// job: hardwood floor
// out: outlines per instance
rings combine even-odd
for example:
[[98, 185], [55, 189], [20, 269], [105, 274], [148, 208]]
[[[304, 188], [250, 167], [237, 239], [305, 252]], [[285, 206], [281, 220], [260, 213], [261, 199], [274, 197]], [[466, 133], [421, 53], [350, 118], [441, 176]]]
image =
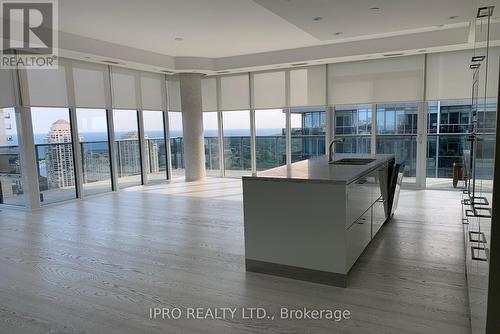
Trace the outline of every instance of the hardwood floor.
[[[121, 192], [46, 208], [31, 213], [9, 210], [0, 211], [0, 333], [101, 333], [372, 333], [470, 333], [464, 269], [463, 237], [459, 211], [460, 192], [432, 191], [403, 191], [395, 218], [385, 225], [352, 270], [349, 285], [346, 289], [245, 272], [241, 180], [213, 178], [203, 182], [186, 183], [179, 181], [168, 184], [128, 189]], [[264, 307], [269, 313], [278, 312], [280, 307], [322, 309], [348, 309], [353, 319], [336, 322], [330, 320], [234, 319], [216, 320], [170, 319], [149, 319], [150, 307]]]

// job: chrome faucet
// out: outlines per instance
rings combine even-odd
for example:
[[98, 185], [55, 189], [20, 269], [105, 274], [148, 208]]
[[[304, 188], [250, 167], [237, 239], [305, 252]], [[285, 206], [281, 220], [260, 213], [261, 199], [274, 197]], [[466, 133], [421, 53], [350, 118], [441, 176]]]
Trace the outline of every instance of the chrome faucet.
[[344, 138], [337, 138], [332, 140], [329, 146], [329, 157], [328, 161], [329, 163], [333, 162], [333, 152], [332, 147], [333, 149], [333, 144], [339, 142], [343, 142], [344, 140]]

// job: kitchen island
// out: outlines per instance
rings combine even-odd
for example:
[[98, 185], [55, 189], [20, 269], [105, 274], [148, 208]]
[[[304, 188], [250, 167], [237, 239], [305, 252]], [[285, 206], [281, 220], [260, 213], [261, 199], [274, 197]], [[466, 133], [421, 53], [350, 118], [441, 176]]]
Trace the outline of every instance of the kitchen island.
[[327, 157], [319, 157], [264, 171], [252, 176], [243, 177], [243, 186], [246, 270], [251, 271], [344, 287], [348, 284], [348, 272], [390, 215], [389, 190], [390, 171], [394, 164], [394, 157], [390, 155], [357, 155], [335, 154], [333, 163], [329, 163]]

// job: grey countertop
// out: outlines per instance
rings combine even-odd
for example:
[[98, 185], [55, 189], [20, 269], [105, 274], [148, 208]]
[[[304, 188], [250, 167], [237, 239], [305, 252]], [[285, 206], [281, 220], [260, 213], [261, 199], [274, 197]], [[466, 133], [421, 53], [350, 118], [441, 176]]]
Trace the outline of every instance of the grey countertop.
[[318, 157], [275, 168], [260, 172], [255, 175], [242, 177], [245, 180], [263, 180], [293, 182], [335, 183], [349, 184], [373, 169], [394, 158], [394, 155], [384, 154], [371, 155], [369, 154], [335, 154], [334, 161], [346, 158], [371, 158], [377, 160], [365, 165], [343, 165], [329, 164], [327, 156]]

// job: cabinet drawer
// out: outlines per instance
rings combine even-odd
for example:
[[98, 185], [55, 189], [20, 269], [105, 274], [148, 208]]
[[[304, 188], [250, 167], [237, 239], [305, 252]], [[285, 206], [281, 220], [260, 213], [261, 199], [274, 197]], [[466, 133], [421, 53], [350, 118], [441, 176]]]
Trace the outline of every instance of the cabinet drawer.
[[383, 197], [380, 197], [374, 204], [372, 208], [373, 212], [372, 223], [372, 232], [371, 237], [373, 238], [380, 229], [385, 222], [387, 218], [387, 216], [385, 212], [385, 206], [386, 202]]
[[346, 227], [348, 227], [355, 221], [362, 216], [365, 211], [370, 208], [373, 203], [374, 199], [372, 198], [372, 194], [373, 190], [369, 182], [368, 175], [367, 177], [363, 177], [350, 184], [347, 189], [347, 216]]
[[347, 247], [346, 258], [347, 270], [349, 270], [356, 261], [361, 254], [369, 243], [371, 239], [371, 218], [372, 210], [371, 208], [363, 214], [347, 231]]

